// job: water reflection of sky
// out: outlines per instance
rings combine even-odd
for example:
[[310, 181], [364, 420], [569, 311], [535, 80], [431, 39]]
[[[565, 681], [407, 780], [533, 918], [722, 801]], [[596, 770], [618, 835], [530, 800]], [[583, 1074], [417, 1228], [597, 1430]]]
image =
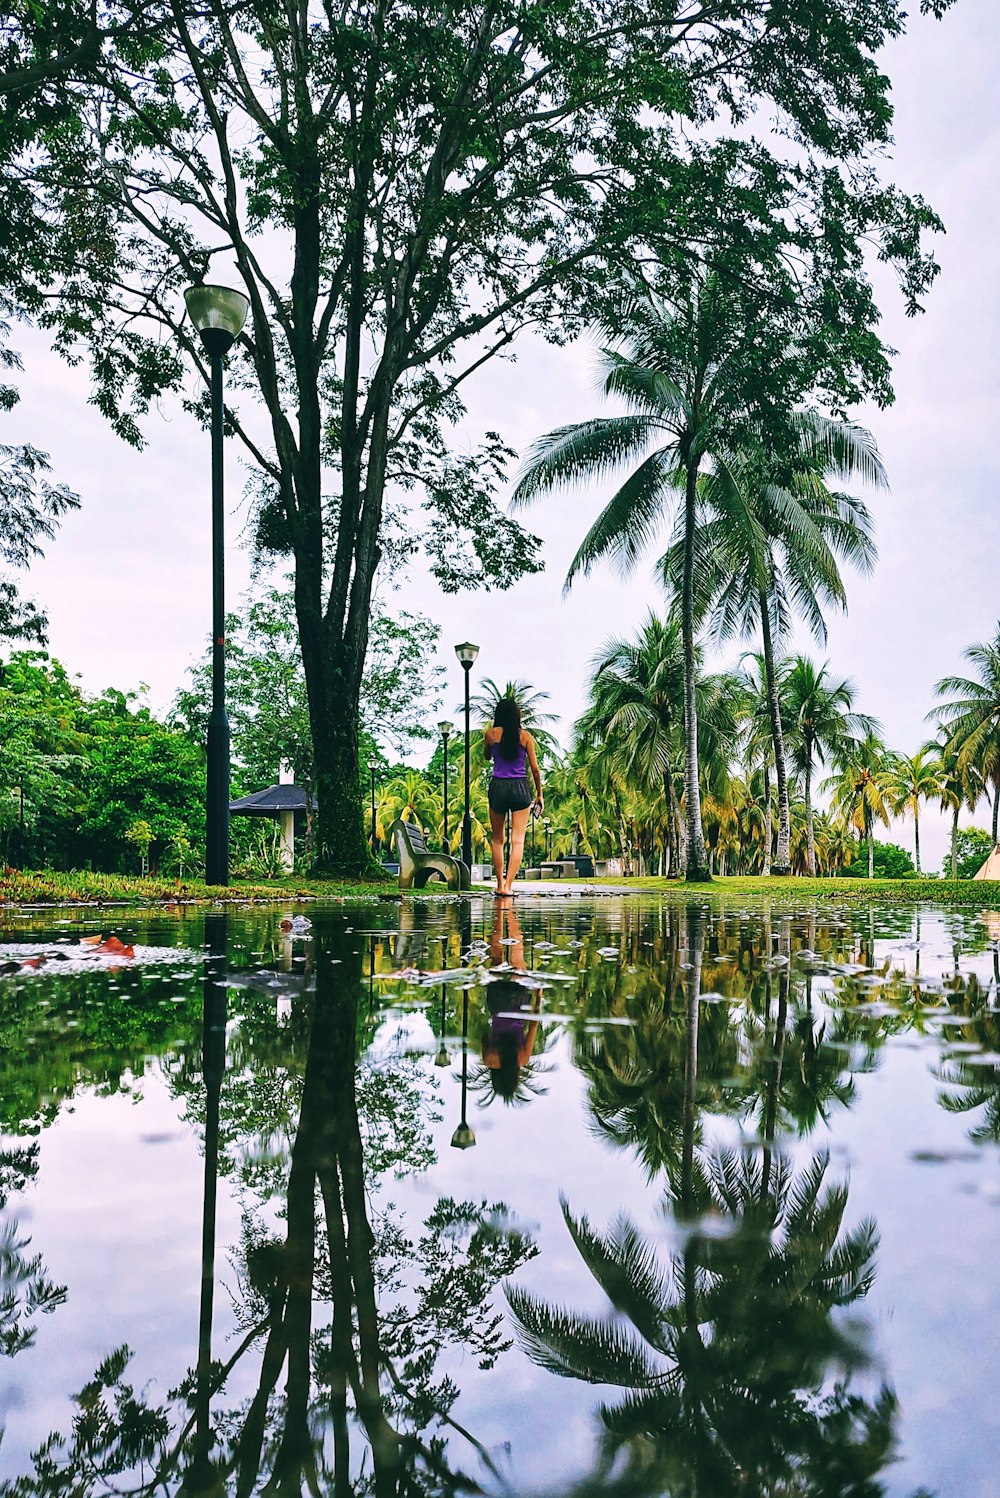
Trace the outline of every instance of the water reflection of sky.
[[[228, 1071], [223, 1083], [213, 1356], [225, 1360], [239, 1344], [246, 1222], [280, 1238], [285, 1229], [284, 1198], [317, 991], [356, 983], [360, 1109], [391, 1109], [375, 1125], [361, 1118], [370, 1159], [390, 1159], [394, 1141], [412, 1139], [420, 1170], [397, 1160], [367, 1186], [371, 1218], [402, 1223], [412, 1245], [441, 1198], [497, 1205], [538, 1247], [511, 1279], [527, 1295], [602, 1318], [609, 1306], [563, 1220], [559, 1198], [600, 1233], [626, 1212], [665, 1265], [691, 1238], [663, 1193], [694, 1201], [690, 1161], [735, 1147], [757, 1164], [785, 1159], [800, 1177], [820, 1149], [831, 1152], [826, 1183], [850, 1182], [843, 1233], [874, 1217], [879, 1235], [873, 1287], [831, 1320], [873, 1353], [851, 1386], [870, 1402], [884, 1380], [898, 1399], [898, 1463], [882, 1467], [874, 1491], [901, 1498], [919, 1489], [971, 1498], [994, 1494], [998, 1415], [991, 1394], [990, 1330], [1000, 1318], [1000, 1278], [994, 1249], [1000, 1212], [997, 972], [1000, 917], [970, 912], [815, 906], [680, 909], [633, 897], [595, 902], [523, 900], [516, 937], [496, 934], [489, 902], [409, 902], [352, 912], [317, 909], [310, 939], [283, 937], [271, 910], [229, 915]], [[112, 1349], [127, 1341], [135, 1353], [127, 1381], [163, 1403], [196, 1363], [201, 1248], [204, 1118], [201, 1066], [201, 964], [167, 971], [131, 966], [104, 975], [29, 971], [4, 979], [5, 1152], [37, 1148], [37, 1175], [9, 1193], [5, 1213], [67, 1300], [34, 1320], [34, 1341], [0, 1367], [3, 1479], [31, 1472], [31, 1453], [50, 1432], [71, 1429], [72, 1398]], [[484, 1371], [460, 1344], [442, 1346], [435, 1373], [452, 1377], [462, 1390], [451, 1412], [523, 1491], [562, 1490], [589, 1471], [596, 1448], [595, 1408], [619, 1392], [542, 1370], [515, 1345]], [[102, 930], [172, 949], [203, 947], [199, 916], [114, 919], [107, 913], [59, 925], [43, 914], [0, 935], [17, 945]], [[513, 1103], [494, 1093], [488, 1061], [503, 1023], [517, 1028], [519, 1010], [488, 1002], [492, 983], [526, 967], [530, 1056]], [[232, 1411], [252, 1399], [261, 1357], [237, 1361], [218, 1405]], [[419, 1286], [412, 1249], [380, 1301], [380, 1315]], [[461, 1113], [463, 1004], [467, 1039], [465, 1108], [476, 1146], [450, 1148]], [[696, 985], [698, 1061], [686, 1095], [684, 1038]], [[444, 1431], [459, 1466], [496, 1486], [454, 1429]], [[717, 1212], [700, 1219], [705, 1240], [734, 1230]], [[314, 1287], [314, 1327], [330, 1325], [320, 1276]], [[500, 1314], [509, 1314], [501, 1286], [484, 1292]]]

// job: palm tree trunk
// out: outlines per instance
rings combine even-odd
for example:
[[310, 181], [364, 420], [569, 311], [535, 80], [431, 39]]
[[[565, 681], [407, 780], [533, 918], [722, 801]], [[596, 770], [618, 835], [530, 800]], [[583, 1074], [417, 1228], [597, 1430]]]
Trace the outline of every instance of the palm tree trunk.
[[668, 810], [668, 832], [667, 837], [668, 859], [668, 876], [678, 876], [680, 872], [678, 823], [679, 817], [679, 810], [671, 772], [666, 769], [662, 774], [663, 788]]
[[993, 807], [992, 824], [992, 840], [994, 849], [997, 845], [998, 839], [998, 814], [1000, 814], [1000, 778], [995, 782], [995, 791]]
[[807, 847], [808, 873], [810, 878], [816, 878], [816, 853], [813, 810], [811, 798], [811, 779], [812, 761], [811, 744], [807, 744], [804, 785], [807, 820]]
[[683, 555], [682, 628], [684, 666], [685, 790], [687, 833], [686, 878], [690, 882], [709, 882], [710, 876], [701, 815], [696, 694], [695, 627], [694, 618], [694, 555], [697, 513], [697, 463], [688, 463], [686, 477]]
[[953, 809], [953, 815], [951, 835], [951, 876], [953, 880], [958, 878], [957, 869], [957, 850], [958, 828], [960, 808], [957, 804]]
[[772, 834], [772, 820], [769, 767], [765, 758], [762, 773], [765, 817], [764, 838], [764, 854], [762, 870], [762, 875], [767, 878], [771, 872]]
[[919, 818], [919, 801], [917, 800], [914, 805], [915, 839], [915, 860], [916, 874], [919, 876], [921, 872], [920, 853]]
[[868, 878], [871, 880], [874, 876], [874, 841], [871, 829], [867, 834], [868, 856]]
[[776, 854], [772, 874], [786, 876], [790, 874], [790, 812], [784, 744], [774, 666], [774, 651], [767, 594], [761, 589], [759, 596], [766, 689], [775, 762], [779, 820]]

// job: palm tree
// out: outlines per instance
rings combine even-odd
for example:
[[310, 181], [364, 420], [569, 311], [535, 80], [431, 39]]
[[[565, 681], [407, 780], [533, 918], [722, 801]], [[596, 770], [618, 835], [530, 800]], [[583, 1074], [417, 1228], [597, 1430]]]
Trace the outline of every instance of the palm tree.
[[930, 800], [941, 799], [942, 786], [940, 765], [925, 745], [914, 756], [896, 755], [891, 760], [886, 781], [886, 789], [894, 814], [912, 813], [914, 821], [915, 843], [915, 867], [917, 875], [921, 874], [919, 824], [919, 806], [921, 799]]
[[670, 874], [679, 873], [681, 813], [672, 770], [680, 749], [684, 707], [684, 669], [680, 622], [675, 614], [662, 621], [650, 611], [635, 640], [613, 637], [604, 642], [593, 657], [588, 708], [576, 727], [577, 742], [597, 741], [596, 757], [605, 759], [613, 773], [618, 772], [626, 782], [661, 787], [668, 808]]
[[[520, 710], [522, 726], [533, 735], [540, 763], [558, 754], [558, 744], [551, 726], [558, 721], [558, 716], [544, 710], [551, 695], [523, 679], [510, 680], [501, 687], [492, 678], [483, 678], [478, 691], [470, 697], [470, 710], [472, 721], [478, 719], [484, 728], [492, 724], [497, 703], [504, 697], [513, 697], [517, 702]], [[474, 758], [477, 770], [482, 770], [484, 762], [482, 741], [477, 738], [474, 745]], [[464, 704], [460, 704], [454, 711], [464, 713]]]
[[[747, 652], [740, 660], [739, 678], [743, 694], [742, 714], [745, 731], [745, 749], [748, 765], [753, 769], [759, 769], [763, 780], [764, 840], [761, 874], [766, 877], [772, 873], [773, 827], [770, 771], [775, 761], [775, 739], [772, 723], [768, 668], [763, 653]], [[787, 669], [784, 660], [772, 664], [770, 674], [780, 698]], [[781, 798], [779, 781], [779, 807]]]
[[390, 824], [398, 818], [416, 825], [428, 832], [442, 817], [441, 794], [420, 771], [408, 770], [386, 783], [381, 789], [377, 802], [377, 829], [379, 837], [384, 839]]
[[812, 775], [815, 762], [826, 763], [840, 755], [849, 741], [880, 732], [879, 726], [873, 718], [852, 712], [856, 687], [850, 679], [835, 681], [829, 677], [829, 661], [818, 668], [808, 657], [797, 655], [792, 659], [784, 687], [784, 695], [790, 728], [789, 743], [793, 765], [802, 776], [807, 823], [809, 877], [816, 876], [816, 845], [812, 796]]
[[683, 556], [680, 595], [684, 675], [686, 874], [690, 881], [706, 881], [710, 876], [701, 816], [696, 689], [696, 645], [695, 562], [699, 475], [724, 442], [727, 427], [746, 416], [733, 389], [731, 360], [746, 337], [717, 277], [709, 272], [692, 279], [688, 292], [668, 304], [646, 288], [626, 292], [616, 315], [598, 326], [607, 343], [600, 354], [604, 394], [625, 400], [628, 414], [593, 419], [560, 428], [539, 439], [529, 451], [512, 503], [523, 505], [554, 489], [602, 479], [620, 466], [642, 459], [598, 516], [577, 551], [567, 574], [566, 587], [600, 560], [612, 558], [624, 576], [631, 572], [668, 511], [683, 494]]
[[[885, 471], [871, 434], [859, 426], [805, 411], [791, 419], [798, 436], [798, 450], [790, 473], [760, 447], [716, 459], [714, 471], [704, 477], [699, 491], [704, 510], [696, 540], [696, 590], [698, 610], [712, 613], [712, 634], [719, 643], [735, 635], [745, 639], [760, 631], [767, 714], [773, 743], [779, 817], [774, 873], [790, 873], [790, 813], [783, 725], [774, 654], [789, 633], [796, 613], [805, 619], [818, 642], [826, 641], [825, 608], [846, 608], [846, 594], [837, 562], [847, 560], [864, 572], [871, 572], [876, 557], [870, 513], [861, 500], [829, 489], [828, 477], [858, 478], [877, 487], [885, 487]], [[684, 539], [678, 535], [662, 562], [666, 582], [676, 589], [680, 576]]]
[[938, 682], [935, 689], [939, 696], [952, 695], [953, 699], [937, 709], [938, 716], [949, 732], [948, 746], [957, 750], [959, 766], [962, 771], [975, 769], [984, 781], [992, 781], [994, 789], [992, 824], [993, 845], [998, 843], [998, 816], [1000, 812], [1000, 624], [994, 638], [986, 643], [974, 643], [964, 651], [964, 659], [974, 667], [975, 677], [948, 676]]
[[825, 783], [823, 789], [831, 792], [833, 809], [844, 816], [860, 833], [867, 842], [868, 854], [868, 879], [874, 877], [874, 826], [877, 819], [888, 827], [890, 816], [890, 803], [888, 789], [889, 762], [885, 746], [874, 732], [869, 732], [863, 739], [849, 742], [840, 752], [838, 772]]
[[974, 766], [962, 763], [959, 750], [951, 744], [951, 736], [945, 725], [939, 724], [937, 739], [926, 746], [928, 751], [936, 756], [940, 786], [937, 797], [943, 807], [951, 811], [952, 819], [950, 842], [950, 871], [952, 879], [957, 879], [959, 817], [963, 806], [972, 811], [983, 793], [983, 780]]

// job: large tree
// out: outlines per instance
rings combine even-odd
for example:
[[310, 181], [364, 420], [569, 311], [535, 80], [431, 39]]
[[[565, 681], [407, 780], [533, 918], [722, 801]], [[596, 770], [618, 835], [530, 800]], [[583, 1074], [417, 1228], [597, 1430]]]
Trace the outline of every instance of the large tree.
[[[902, 0], [753, 0], [739, 4], [579, 0], [540, 6], [470, 0], [443, 8], [390, 0], [276, 7], [268, 0], [155, 0], [138, 15], [110, 0], [97, 64], [59, 70], [67, 117], [3, 161], [5, 199], [21, 201], [19, 250], [5, 265], [18, 302], [41, 315], [68, 356], [90, 355], [96, 403], [126, 440], [140, 442], [140, 415], [164, 389], [183, 385], [186, 357], [207, 373], [198, 341], [182, 316], [183, 285], [233, 277], [250, 298], [250, 320], [232, 356], [230, 427], [254, 463], [260, 546], [294, 555], [296, 603], [317, 761], [319, 864], [343, 871], [367, 862], [358, 784], [357, 718], [374, 575], [388, 545], [412, 546], [417, 531], [400, 514], [409, 489], [432, 511], [421, 538], [445, 587], [494, 583], [531, 565], [532, 544], [490, 504], [508, 453], [496, 436], [456, 457], [445, 440], [467, 378], [530, 325], [569, 338], [601, 297], [602, 268], [648, 243], [662, 259], [709, 251], [759, 296], [784, 311], [813, 313], [814, 334], [796, 344], [822, 388], [841, 404], [864, 392], [886, 398], [886, 360], [864, 263], [870, 241], [899, 269], [909, 305], [916, 306], [934, 270], [920, 239], [937, 221], [924, 203], [880, 184], [867, 159], [889, 140], [888, 82], [874, 61], [880, 45], [903, 29]], [[748, 127], [758, 110], [768, 138], [756, 140]]]

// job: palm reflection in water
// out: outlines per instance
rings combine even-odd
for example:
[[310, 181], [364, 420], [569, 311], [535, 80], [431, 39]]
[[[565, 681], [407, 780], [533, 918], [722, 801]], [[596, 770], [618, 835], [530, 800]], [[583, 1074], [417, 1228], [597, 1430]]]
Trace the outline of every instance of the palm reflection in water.
[[[787, 967], [778, 974], [778, 1013], [763, 1055], [762, 1133], [757, 1150], [711, 1148], [701, 1144], [698, 1102], [699, 1034], [706, 913], [692, 905], [674, 931], [679, 950], [684, 998], [682, 1040], [666, 1083], [667, 1107], [656, 1114], [656, 1162], [668, 1176], [664, 1204], [680, 1243], [667, 1260], [624, 1214], [603, 1234], [562, 1200], [565, 1222], [582, 1259], [609, 1301], [609, 1315], [584, 1315], [510, 1286], [507, 1294], [523, 1347], [534, 1361], [557, 1375], [620, 1388], [624, 1397], [602, 1404], [596, 1479], [612, 1487], [695, 1498], [776, 1495], [875, 1495], [886, 1491], [877, 1477], [894, 1458], [895, 1395], [884, 1385], [868, 1396], [851, 1389], [852, 1378], [867, 1363], [863, 1348], [838, 1314], [863, 1299], [874, 1280], [877, 1229], [870, 1219], [844, 1233], [847, 1186], [827, 1183], [829, 1156], [821, 1152], [799, 1171], [774, 1143], [784, 1055], [789, 979]], [[770, 1028], [770, 979], [764, 1023]]]

